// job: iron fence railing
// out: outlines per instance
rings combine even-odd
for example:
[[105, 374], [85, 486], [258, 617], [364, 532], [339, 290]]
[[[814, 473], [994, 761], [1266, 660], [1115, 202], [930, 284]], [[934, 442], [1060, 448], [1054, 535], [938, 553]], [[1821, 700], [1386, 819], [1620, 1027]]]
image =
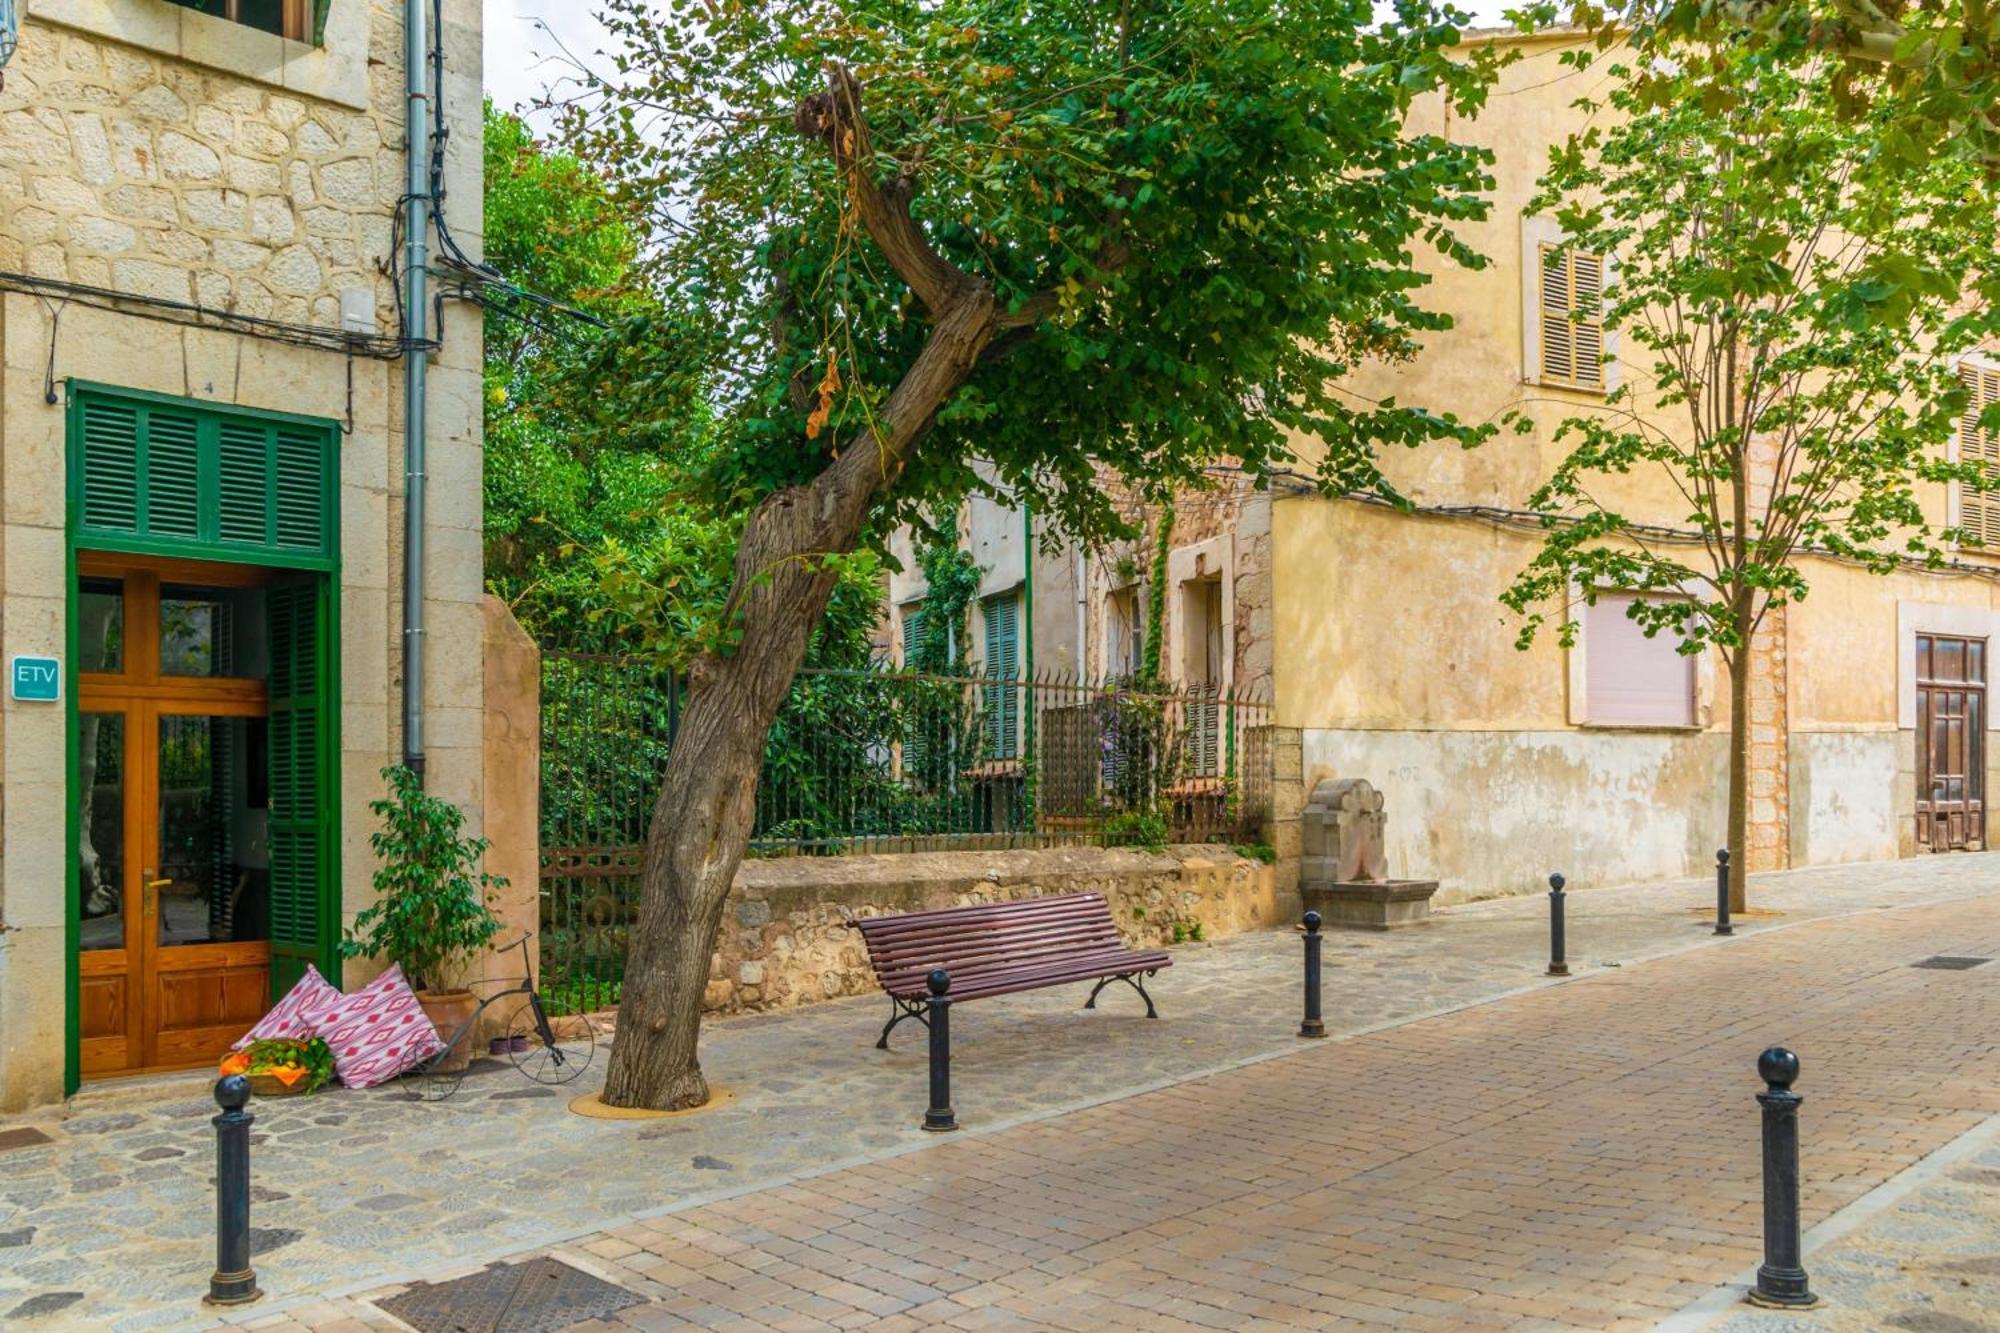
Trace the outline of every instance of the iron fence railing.
[[[1267, 821], [1270, 796], [1269, 706], [1207, 687], [1149, 688], [1046, 677], [1022, 681], [970, 674], [811, 670], [801, 673], [771, 733], [760, 776], [751, 844], [752, 855], [829, 855], [852, 852], [1258, 840]], [[546, 652], [542, 688], [542, 921], [544, 986], [589, 1009], [615, 1002], [620, 988], [628, 927], [638, 899], [640, 854], [679, 711], [675, 681], [616, 656]]]

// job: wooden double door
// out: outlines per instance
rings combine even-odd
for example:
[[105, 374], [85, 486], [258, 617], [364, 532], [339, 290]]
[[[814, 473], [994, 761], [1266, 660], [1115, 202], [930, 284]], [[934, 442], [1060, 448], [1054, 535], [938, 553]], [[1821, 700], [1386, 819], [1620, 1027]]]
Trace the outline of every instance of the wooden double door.
[[78, 553], [77, 666], [73, 903], [77, 924], [80, 1069], [87, 1077], [212, 1062], [269, 1008], [271, 986], [271, 896], [269, 816], [268, 571], [252, 567]]

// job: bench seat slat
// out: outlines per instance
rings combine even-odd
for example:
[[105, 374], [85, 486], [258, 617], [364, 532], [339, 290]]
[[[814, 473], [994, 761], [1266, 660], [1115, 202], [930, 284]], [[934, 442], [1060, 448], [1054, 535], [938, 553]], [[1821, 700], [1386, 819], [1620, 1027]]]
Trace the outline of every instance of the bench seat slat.
[[921, 985], [934, 968], [943, 967], [952, 975], [955, 992], [978, 977], [1016, 972], [1029, 967], [1068, 968], [1095, 966], [1108, 960], [1112, 962], [1138, 957], [1160, 958], [1166, 955], [1152, 952], [1140, 954], [1115, 944], [1103, 944], [1091, 948], [1023, 953], [1007, 957], [983, 960], [979, 964], [968, 966], [947, 956], [905, 966], [880, 969], [878, 978], [885, 988], [894, 990], [906, 984]]
[[1087, 948], [1100, 944], [1122, 945], [1122, 940], [1114, 929], [1104, 926], [1017, 934], [984, 932], [963, 936], [932, 936], [890, 949], [873, 950], [873, 956], [879, 966], [893, 966], [950, 957], [968, 961], [984, 956], [1006, 956], [1022, 950]]
[[[950, 994], [953, 999], [966, 999], [1154, 970], [1168, 966], [1171, 962], [1165, 954], [1106, 953], [1099, 955], [1066, 960], [1060, 964], [994, 971], [961, 982], [955, 975]], [[898, 998], [919, 999], [929, 994], [924, 977], [919, 976], [888, 990]]]

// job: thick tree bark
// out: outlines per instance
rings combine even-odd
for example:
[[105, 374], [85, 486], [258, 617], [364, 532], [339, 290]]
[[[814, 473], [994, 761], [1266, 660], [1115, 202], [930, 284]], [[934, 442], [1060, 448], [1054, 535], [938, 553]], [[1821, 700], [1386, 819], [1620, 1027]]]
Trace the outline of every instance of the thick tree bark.
[[653, 816], [643, 860], [640, 910], [629, 944], [626, 978], [603, 1097], [612, 1106], [672, 1110], [700, 1104], [709, 1096], [697, 1050], [701, 1003], [722, 911], [752, 830], [756, 788], [766, 741], [837, 580], [822, 557], [854, 550], [876, 498], [900, 473], [911, 451], [999, 331], [1023, 323], [998, 311], [992, 290], [937, 256], [908, 212], [908, 181], [876, 182], [867, 125], [860, 111], [858, 87], [845, 69], [828, 69], [829, 90], [798, 108], [800, 132], [827, 143], [868, 233], [925, 304], [932, 323], [927, 343], [877, 416], [877, 425], [849, 443], [811, 484], [772, 494], [753, 513], [737, 552], [731, 600], [741, 638], [731, 654], [702, 656], [690, 670], [689, 693]]

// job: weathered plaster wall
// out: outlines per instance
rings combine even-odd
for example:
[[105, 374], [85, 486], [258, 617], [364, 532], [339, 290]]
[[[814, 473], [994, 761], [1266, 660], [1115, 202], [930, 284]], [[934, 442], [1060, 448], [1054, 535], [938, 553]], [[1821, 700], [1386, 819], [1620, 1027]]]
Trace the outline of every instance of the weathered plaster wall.
[[1327, 777], [1364, 777], [1386, 798], [1389, 871], [1395, 877], [1439, 880], [1438, 903], [1538, 891], [1550, 872], [1560, 871], [1578, 885], [1618, 883], [1695, 874], [1712, 865], [1716, 831], [1723, 827], [1727, 766], [1725, 738], [1714, 733], [1609, 735], [1577, 731], [1365, 730], [1306, 728], [1303, 745], [1308, 785]]
[[[153, 0], [31, 0], [0, 103], [0, 269], [278, 320], [338, 328], [343, 291], [372, 295], [375, 333], [395, 333], [393, 289], [381, 274], [403, 171], [401, 5], [390, 0], [340, 0], [321, 51]], [[44, 400], [52, 361], [56, 394], [69, 376], [211, 401], [324, 416], [348, 425], [340, 447], [341, 792], [343, 920], [371, 901], [368, 801], [383, 790], [378, 770], [400, 754], [403, 431], [401, 365], [4, 291], [0, 296], [0, 654], [64, 652], [64, 410]], [[479, 832], [482, 803], [481, 333], [478, 312], [450, 304], [430, 370], [427, 709], [431, 788], [467, 806]], [[0, 776], [0, 1110], [60, 1096], [64, 1019], [65, 789], [62, 711], [7, 702]], [[480, 9], [475, 0], [445, 0], [447, 177], [453, 231], [472, 255], [480, 250]]]
[[1273, 869], [1209, 847], [1173, 847], [1163, 853], [1091, 848], [750, 860], [741, 868], [724, 920], [703, 1005], [712, 1013], [782, 1008], [843, 996], [878, 992], [859, 933], [846, 923], [851, 918], [1082, 891], [1103, 893], [1127, 942], [1138, 947], [1174, 942], [1177, 924], [1185, 936], [1199, 923], [1202, 938], [1215, 939], [1280, 923]]
[[1793, 732], [1790, 738], [1790, 860], [1800, 866], [1883, 859], [1913, 853], [1912, 815], [1915, 800], [1914, 747], [1908, 732], [1884, 729], [1869, 731]]

